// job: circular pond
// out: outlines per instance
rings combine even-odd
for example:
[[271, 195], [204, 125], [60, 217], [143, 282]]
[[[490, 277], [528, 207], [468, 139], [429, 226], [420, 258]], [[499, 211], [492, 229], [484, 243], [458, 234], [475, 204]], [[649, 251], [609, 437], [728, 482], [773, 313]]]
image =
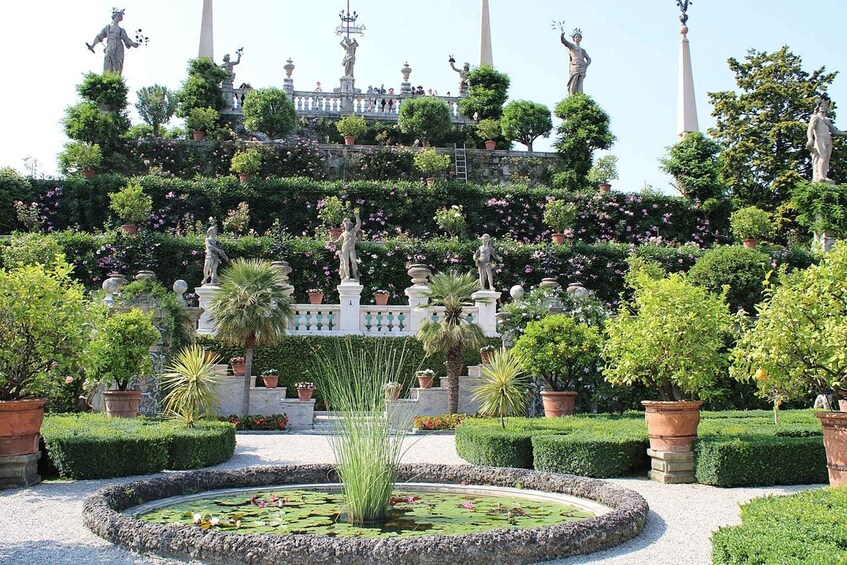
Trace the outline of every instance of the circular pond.
[[137, 551], [220, 563], [365, 564], [380, 562], [404, 564], [479, 563], [531, 563], [609, 548], [638, 535], [646, 522], [648, 507], [641, 495], [600, 480], [523, 470], [464, 466], [402, 465], [386, 523], [376, 527], [353, 526], [343, 519], [336, 471], [330, 464], [278, 467], [261, 467], [232, 471], [197, 471], [109, 487], [92, 494], [83, 505], [86, 525], [98, 535]]

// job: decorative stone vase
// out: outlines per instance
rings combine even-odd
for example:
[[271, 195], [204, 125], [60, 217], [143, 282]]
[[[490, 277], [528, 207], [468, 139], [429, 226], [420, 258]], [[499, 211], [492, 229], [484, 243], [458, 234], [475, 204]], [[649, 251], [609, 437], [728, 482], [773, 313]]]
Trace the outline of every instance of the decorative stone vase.
[[388, 401], [394, 401], [398, 400], [401, 392], [401, 387], [393, 387], [384, 389], [387, 402]]
[[565, 243], [566, 239], [566, 237], [564, 233], [554, 233], [551, 235], [552, 241], [553, 243], [557, 244], [561, 244]]
[[562, 392], [554, 391], [542, 391], [541, 394], [546, 418], [556, 418], [565, 415], [573, 415], [575, 412], [575, 403], [577, 392], [567, 391]]
[[252, 175], [249, 173], [239, 173], [238, 175], [241, 183], [248, 183], [252, 180]]
[[234, 376], [245, 376], [246, 367], [244, 362], [240, 363], [232, 363], [231, 366]]
[[204, 141], [205, 139], [205, 134], [204, 132], [195, 130], [194, 132], [193, 130], [193, 139], [196, 141]]
[[432, 388], [434, 379], [434, 375], [421, 375], [417, 375], [419, 384], [419, 388], [428, 389]]
[[96, 171], [92, 168], [83, 168], [81, 171], [82, 176], [85, 178], [90, 178], [94, 176]]
[[299, 401], [311, 401], [314, 390], [312, 389], [301, 389], [297, 389]]
[[387, 305], [389, 297], [389, 295], [388, 294], [380, 293], [376, 293], [375, 295], [374, 293], [374, 298], [376, 305], [378, 305], [382, 306]]
[[757, 246], [757, 239], [753, 238], [743, 239], [743, 246], [748, 249], [755, 249]]
[[28, 400], [6, 401], [0, 402], [0, 457], [30, 455], [37, 453], [39, 449], [40, 430], [44, 416], [44, 407], [47, 401], [43, 399], [26, 399]]
[[137, 418], [141, 397], [141, 391], [137, 390], [107, 390], [103, 392], [106, 415], [112, 418], [118, 417], [129, 418]]
[[355, 136], [350, 135], [346, 135], [345, 137], [344, 135], [344, 144], [350, 146], [355, 144]]
[[136, 234], [138, 230], [138, 226], [129, 224], [121, 225], [121, 229], [125, 234], [130, 235], [134, 235]]
[[598, 183], [598, 188], [600, 193], [609, 193], [611, 189], [611, 184], [609, 183]]
[[265, 388], [276, 388], [278, 384], [279, 375], [265, 375], [262, 377]]
[[847, 412], [819, 412], [815, 414], [821, 422], [830, 484], [833, 487], [847, 485]]
[[427, 286], [428, 280], [432, 273], [428, 266], [423, 264], [413, 264], [408, 268], [407, 273], [411, 279], [412, 284], [416, 286]]
[[650, 448], [655, 451], [674, 452], [681, 452], [690, 451], [697, 438], [697, 429], [700, 419], [700, 409], [703, 403], [702, 401], [641, 401], [645, 409], [645, 417], [648, 429]]
[[323, 293], [317, 292], [308, 292], [309, 298], [309, 303], [314, 305], [318, 305], [322, 304], [323, 297]]
[[486, 150], [491, 151], [495, 150], [496, 148], [496, 141], [492, 140], [486, 140], [485, 142], [485, 146]]
[[343, 232], [344, 231], [340, 228], [336, 227], [332, 228], [328, 228], [328, 230], [329, 236], [331, 241], [335, 241], [340, 237]]

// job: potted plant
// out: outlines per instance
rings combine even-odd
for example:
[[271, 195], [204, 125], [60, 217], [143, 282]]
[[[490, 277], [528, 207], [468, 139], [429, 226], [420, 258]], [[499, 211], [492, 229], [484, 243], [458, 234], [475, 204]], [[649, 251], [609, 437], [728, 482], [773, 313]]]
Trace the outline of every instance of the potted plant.
[[311, 382], [305, 381], [303, 382], [299, 382], [294, 385], [297, 390], [299, 401], [311, 401], [315, 388], [315, 384]]
[[272, 368], [264, 370], [261, 374], [265, 388], [276, 388], [278, 383], [279, 375], [278, 370]]
[[450, 156], [446, 154], [441, 154], [434, 148], [428, 148], [420, 151], [414, 157], [414, 163], [416, 167], [426, 178], [428, 186], [433, 186], [436, 175], [443, 173], [449, 168], [451, 161]]
[[759, 239], [768, 235], [772, 229], [772, 221], [769, 213], [754, 206], [749, 206], [735, 211], [731, 214], [730, 223], [733, 234], [736, 238], [742, 240], [745, 247], [750, 248], [755, 248]]
[[608, 337], [603, 351], [607, 364], [604, 374], [607, 383], [628, 386], [639, 382], [656, 390], [661, 401], [644, 401], [651, 449], [655, 451], [689, 451], [697, 436], [701, 402], [696, 397], [712, 388], [727, 364], [725, 345], [734, 321], [723, 298], [691, 283], [678, 273], [662, 278], [660, 268], [632, 258], [627, 280], [634, 293], [632, 299], [622, 304], [617, 317], [609, 319], [606, 326]]
[[416, 372], [416, 376], [418, 380], [420, 388], [424, 389], [428, 389], [432, 387], [435, 374], [433, 370], [429, 369], [424, 369]]
[[350, 211], [345, 205], [339, 197], [335, 196], [330, 196], [325, 198], [317, 203], [317, 213], [318, 219], [324, 227], [328, 230], [331, 240], [335, 242], [341, 234], [342, 230], [340, 226], [345, 218], [348, 217]]
[[363, 117], [355, 115], [348, 115], [338, 120], [335, 125], [339, 133], [344, 137], [345, 145], [351, 145], [355, 144], [355, 139], [366, 132], [368, 128], [367, 122]]
[[564, 243], [566, 236], [565, 232], [572, 229], [575, 223], [578, 213], [576, 205], [572, 203], [561, 200], [554, 200], [546, 203], [543, 215], [543, 222], [553, 230], [552, 239], [554, 243]]
[[115, 212], [124, 224], [120, 227], [126, 234], [135, 234], [137, 231], [137, 224], [148, 219], [152, 209], [152, 198], [144, 193], [142, 186], [138, 183], [130, 182], [118, 192], [110, 194], [110, 209]]
[[317, 288], [310, 288], [307, 292], [309, 299], [309, 303], [314, 305], [318, 305], [322, 304], [323, 299], [324, 295], [322, 290]]
[[193, 108], [189, 113], [186, 119], [186, 128], [193, 133], [193, 137], [195, 141], [201, 141], [205, 139], [206, 135], [216, 127], [219, 117], [218, 112], [212, 108]]
[[479, 349], [481, 360], [482, 365], [488, 365], [493, 357], [496, 347], [492, 345], [486, 345]]
[[134, 377], [146, 378], [153, 373], [153, 368], [150, 348], [160, 341], [161, 335], [152, 323], [150, 315], [136, 308], [127, 312], [118, 312], [111, 314], [97, 331], [90, 345], [87, 361], [87, 371], [91, 382], [89, 386], [98, 384], [107, 389], [103, 392], [106, 414], [110, 417], [133, 417], [137, 416], [142, 391], [129, 389]]
[[245, 376], [245, 361], [244, 357], [238, 356], [230, 358], [229, 362], [231, 366], [234, 376]]
[[89, 178], [95, 174], [95, 170], [102, 164], [102, 152], [99, 144], [92, 144], [81, 142], [74, 142], [65, 145], [65, 149], [59, 158], [62, 169], [70, 172], [79, 171], [84, 177]]
[[611, 185], [609, 181], [619, 179], [617, 169], [618, 157], [613, 155], [608, 155], [600, 157], [590, 170], [588, 174], [588, 181], [593, 184], [597, 184], [601, 193], [607, 193], [611, 190]]
[[376, 305], [387, 305], [390, 294], [387, 290], [379, 289], [374, 291], [374, 298]]
[[256, 149], [246, 149], [248, 150], [236, 152], [231, 161], [231, 171], [238, 174], [241, 182], [249, 182], [252, 176], [256, 174], [260, 171], [262, 163], [262, 154]]
[[476, 128], [476, 133], [481, 139], [485, 141], [486, 150], [494, 150], [496, 147], [496, 143], [495, 139], [501, 135], [501, 126], [499, 120], [489, 119], [484, 119], [479, 121]]
[[598, 329], [579, 322], [567, 314], [556, 314], [528, 324], [523, 335], [517, 339], [512, 352], [527, 372], [543, 381], [545, 390], [541, 393], [546, 417], [551, 418], [574, 414], [577, 393], [573, 391], [577, 379], [599, 364], [600, 360], [602, 339]]
[[441, 208], [437, 210], [434, 219], [438, 228], [452, 238], [456, 238], [460, 236], [465, 232], [466, 226], [466, 222], [462, 206], [460, 205], [453, 205], [448, 208]]
[[383, 389], [385, 393], [386, 401], [394, 401], [398, 400], [402, 389], [402, 384], [398, 382], [392, 382], [388, 382], [383, 385]]

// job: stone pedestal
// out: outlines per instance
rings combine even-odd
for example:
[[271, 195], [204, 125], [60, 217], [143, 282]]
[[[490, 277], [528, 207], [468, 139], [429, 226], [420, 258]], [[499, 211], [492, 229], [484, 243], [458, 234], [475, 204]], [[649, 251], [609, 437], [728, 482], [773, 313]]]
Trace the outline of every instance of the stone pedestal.
[[37, 472], [37, 463], [42, 453], [38, 452], [34, 454], [17, 456], [0, 456], [0, 489], [13, 488], [24, 488], [38, 483], [41, 479]]
[[666, 484], [685, 484], [696, 482], [694, 471], [695, 465], [695, 456], [693, 451], [675, 452], [655, 451], [649, 448], [647, 452], [651, 459], [651, 469], [649, 473], [650, 479]]
[[427, 307], [429, 300], [425, 293], [429, 287], [422, 285], [414, 285], [405, 289], [405, 293], [408, 298], [408, 303], [410, 307], [409, 328], [412, 333], [416, 335], [426, 320], [428, 315]]
[[211, 319], [211, 312], [209, 304], [221, 289], [216, 285], [205, 285], [200, 287], [196, 287], [194, 291], [198, 296], [199, 302], [199, 306], [202, 310], [198, 323], [197, 335], [216, 335]]
[[478, 318], [477, 322], [482, 328], [486, 336], [493, 337], [497, 336], [496, 327], [497, 301], [500, 297], [500, 293], [496, 291], [486, 290], [482, 290], [473, 294], [472, 297], [478, 309]]
[[301, 401], [297, 399], [283, 399], [279, 403], [280, 407], [278, 413], [284, 413], [289, 417], [287, 429], [295, 431], [300, 430], [308, 430], [313, 428], [314, 418], [314, 410], [316, 401], [314, 399], [307, 401]]
[[360, 312], [361, 294], [364, 287], [354, 280], [345, 280], [337, 288], [339, 294], [341, 311], [338, 329], [343, 332], [356, 333], [360, 332]]
[[830, 252], [837, 239], [834, 232], [827, 230], [820, 233], [813, 233], [813, 244], [823, 252]]

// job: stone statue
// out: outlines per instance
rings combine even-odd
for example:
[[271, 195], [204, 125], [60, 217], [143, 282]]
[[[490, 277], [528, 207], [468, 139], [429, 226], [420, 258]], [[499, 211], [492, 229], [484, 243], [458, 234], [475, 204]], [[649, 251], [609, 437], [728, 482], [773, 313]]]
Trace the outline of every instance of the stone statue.
[[349, 218], [345, 218], [342, 224], [342, 233], [334, 243], [341, 244], [339, 273], [342, 281], [358, 281], [358, 271], [356, 251], [356, 246], [357, 240], [361, 238], [361, 234], [362, 223], [358, 209], [354, 213], [356, 221], [355, 226]]
[[690, 4], [692, 4], [691, 0], [677, 0], [677, 3], [682, 13], [680, 17], [680, 20], [683, 26], [686, 26], [689, 18], [687, 11]]
[[586, 51], [580, 47], [582, 36], [581, 30], [577, 28], [573, 31], [572, 35], [573, 43], [568, 41], [564, 32], [561, 35], [561, 42], [569, 50], [569, 70], [568, 91], [569, 95], [583, 92], [583, 86], [587, 71], [588, 66], [591, 64], [591, 60]]
[[451, 55], [449, 62], [452, 69], [459, 74], [460, 78], [459, 92], [459, 96], [468, 96], [469, 84], [468, 76], [470, 72], [470, 64], [466, 62], [461, 70], [455, 66], [455, 60]]
[[807, 149], [811, 152], [813, 164], [813, 182], [833, 182], [828, 177], [833, 144], [832, 135], [847, 136], [847, 132], [841, 131], [835, 128], [827, 114], [830, 106], [830, 98], [824, 94], [817, 101], [815, 112], [811, 117], [807, 132], [808, 138]]
[[218, 285], [217, 271], [221, 260], [229, 260], [225, 253], [219, 246], [216, 239], [217, 233], [217, 226], [211, 225], [206, 232], [205, 245], [204, 277], [201, 286], [212, 285]]
[[480, 288], [486, 291], [486, 281], [489, 290], [495, 290], [493, 279], [493, 268], [491, 264], [491, 260], [502, 261], [501, 257], [499, 257], [490, 242], [490, 235], [484, 234], [481, 239], [482, 244], [474, 253], [473, 259], [478, 269]]
[[237, 57], [236, 61], [232, 62], [229, 54], [225, 54], [223, 58], [223, 63], [220, 65], [227, 74], [227, 78], [224, 79], [222, 86], [224, 90], [228, 89], [232, 91], [235, 78], [234, 67], [240, 63], [243, 52], [243, 48], [241, 48], [236, 51]]
[[342, 65], [344, 68], [345, 76], [350, 77], [354, 77], [354, 67], [356, 60], [356, 51], [359, 45], [357, 41], [348, 37], [345, 37], [340, 44], [345, 49], [345, 55], [342, 61]]
[[123, 20], [124, 10], [113, 9], [112, 18], [112, 22], [101, 30], [101, 32], [96, 36], [91, 44], [86, 44], [89, 50], [93, 52], [96, 45], [106, 40], [104, 64], [104, 72], [110, 72], [122, 74], [124, 59], [124, 48], [139, 47], [139, 43], [131, 40], [124, 29], [119, 24]]

